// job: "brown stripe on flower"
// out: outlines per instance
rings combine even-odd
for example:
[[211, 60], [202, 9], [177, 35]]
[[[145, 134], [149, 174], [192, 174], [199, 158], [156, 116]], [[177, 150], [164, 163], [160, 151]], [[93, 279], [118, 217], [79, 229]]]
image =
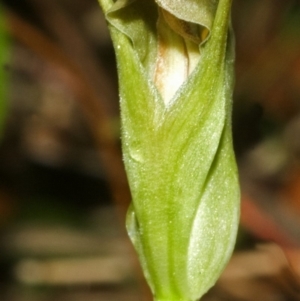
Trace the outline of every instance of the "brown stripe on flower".
[[158, 44], [157, 57], [154, 77], [154, 81], [166, 105], [168, 104], [178, 89], [188, 77], [189, 71], [189, 59], [184, 39], [170, 28], [162, 14], [162, 9], [160, 9], [159, 18], [157, 24]]
[[165, 20], [170, 27], [174, 31], [185, 39], [191, 40], [192, 41], [197, 44], [199, 44], [203, 42], [207, 37], [209, 32], [207, 28], [204, 27], [194, 23], [189, 22], [179, 19], [167, 11], [163, 9], [162, 8], [162, 13]]

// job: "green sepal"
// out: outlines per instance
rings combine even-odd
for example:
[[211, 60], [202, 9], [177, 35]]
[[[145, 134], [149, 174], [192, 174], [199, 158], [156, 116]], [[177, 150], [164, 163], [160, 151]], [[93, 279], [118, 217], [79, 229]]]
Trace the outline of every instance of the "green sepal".
[[[117, 59], [119, 76], [122, 129], [122, 142], [124, 161], [132, 195], [132, 204], [128, 212], [127, 225], [128, 233], [137, 250], [146, 277], [156, 301], [194, 301], [203, 295], [215, 282], [228, 261], [234, 246], [239, 216], [239, 185], [231, 138], [231, 100], [233, 85], [233, 55], [232, 36], [229, 30], [230, 10], [230, 1], [220, 0], [214, 18], [208, 41], [201, 47], [201, 59], [195, 70], [178, 90], [170, 104], [166, 105], [163, 101], [135, 45], [131, 36], [111, 23], [110, 28]], [[108, 5], [102, 3], [105, 12], [110, 11]]]

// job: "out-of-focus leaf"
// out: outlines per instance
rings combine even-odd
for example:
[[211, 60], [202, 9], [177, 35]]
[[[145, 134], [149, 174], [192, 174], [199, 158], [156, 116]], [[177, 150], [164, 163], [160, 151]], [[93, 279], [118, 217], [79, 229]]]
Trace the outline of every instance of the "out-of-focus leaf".
[[0, 4], [0, 138], [1, 138], [4, 128], [5, 118], [7, 111], [7, 95], [8, 77], [8, 73], [6, 67], [6, 63], [7, 65], [10, 55], [9, 40], [6, 29], [6, 23], [5, 12], [2, 6]]

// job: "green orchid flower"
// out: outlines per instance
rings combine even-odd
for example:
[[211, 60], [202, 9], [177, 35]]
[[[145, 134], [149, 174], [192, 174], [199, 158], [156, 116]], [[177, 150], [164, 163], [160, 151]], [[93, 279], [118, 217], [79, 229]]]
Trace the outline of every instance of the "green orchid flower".
[[132, 195], [132, 201], [127, 218], [127, 230], [139, 256], [144, 273], [156, 301], [193, 301], [198, 299], [214, 284], [230, 258], [234, 246], [239, 216], [239, 185], [231, 135], [231, 118], [234, 52], [230, 18], [231, 0], [117, 0], [99, 0], [108, 21], [117, 59], [119, 77], [123, 152], [125, 166]]

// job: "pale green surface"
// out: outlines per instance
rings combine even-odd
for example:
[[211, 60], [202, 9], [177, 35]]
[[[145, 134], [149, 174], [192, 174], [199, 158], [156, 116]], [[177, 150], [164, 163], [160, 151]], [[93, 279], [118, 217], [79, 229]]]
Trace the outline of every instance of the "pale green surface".
[[[118, 63], [122, 125], [122, 137], [124, 160], [132, 195], [132, 204], [128, 214], [127, 226], [129, 234], [137, 250], [147, 280], [157, 301], [193, 301], [202, 296], [215, 282], [229, 259], [234, 245], [239, 215], [239, 188], [231, 138], [231, 102], [233, 71], [233, 50], [231, 41], [227, 36], [230, 19], [230, 0], [210, 1], [172, 1], [181, 5], [177, 13], [184, 12], [186, 21], [188, 14], [188, 3], [198, 6], [199, 11], [204, 11], [207, 18], [201, 24], [208, 27], [210, 31], [210, 39], [201, 46], [201, 58], [196, 68], [189, 78], [179, 89], [170, 103], [165, 104], [149, 75], [153, 71], [150, 66], [155, 62], [156, 48], [155, 24], [157, 15], [154, 8], [143, 11], [143, 6], [138, 6], [146, 0], [137, 0], [127, 6], [119, 12], [111, 12], [107, 14]], [[106, 13], [113, 5], [112, 1], [100, 0], [103, 9]], [[139, 36], [144, 32], [143, 41], [136, 42], [135, 29]], [[155, 3], [147, 0], [151, 8]], [[217, 13], [209, 16], [208, 11]], [[123, 22], [124, 14], [129, 17]], [[166, 4], [171, 1], [157, 1]], [[144, 44], [145, 50], [139, 50]], [[195, 16], [194, 10], [190, 15]], [[142, 15], [137, 14], [140, 9]], [[149, 13], [153, 10], [154, 16]]]

